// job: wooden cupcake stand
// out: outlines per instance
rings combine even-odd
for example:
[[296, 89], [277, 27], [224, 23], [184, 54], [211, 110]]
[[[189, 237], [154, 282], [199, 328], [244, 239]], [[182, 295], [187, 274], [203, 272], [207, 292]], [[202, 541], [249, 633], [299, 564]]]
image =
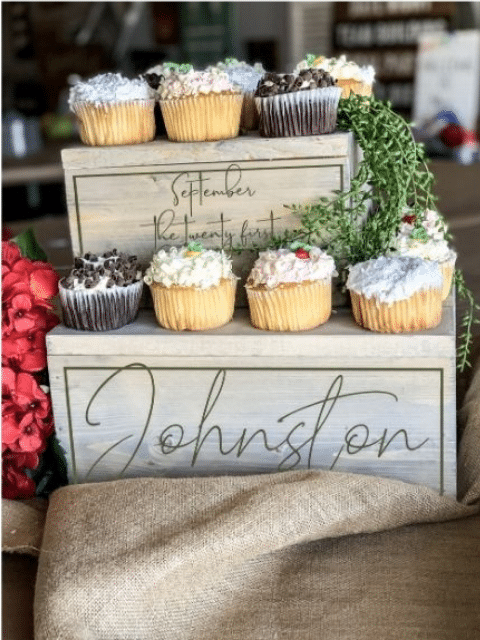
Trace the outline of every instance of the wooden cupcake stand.
[[147, 301], [135, 322], [117, 331], [93, 333], [70, 330], [61, 325], [47, 335], [49, 371], [57, 434], [66, 457], [71, 482], [103, 481], [123, 477], [261, 473], [311, 468], [385, 476], [429, 486], [440, 493], [456, 496], [455, 322], [453, 295], [444, 303], [442, 323], [433, 330], [409, 334], [376, 334], [357, 327], [348, 307], [336, 306], [329, 321], [316, 329], [295, 334], [260, 331], [250, 325], [242, 285], [256, 255], [251, 247], [264, 244], [271, 234], [298, 226], [298, 218], [284, 206], [310, 201], [348, 188], [360, 155], [350, 133], [337, 133], [321, 136], [269, 139], [253, 135], [211, 143], [174, 143], [163, 140], [123, 147], [80, 147], [62, 152], [74, 255], [118, 249], [137, 254], [146, 267], [156, 249], [200, 239], [206, 247], [243, 248], [234, 255], [234, 271], [242, 277], [234, 320], [220, 329], [200, 332], [173, 332], [160, 328]]

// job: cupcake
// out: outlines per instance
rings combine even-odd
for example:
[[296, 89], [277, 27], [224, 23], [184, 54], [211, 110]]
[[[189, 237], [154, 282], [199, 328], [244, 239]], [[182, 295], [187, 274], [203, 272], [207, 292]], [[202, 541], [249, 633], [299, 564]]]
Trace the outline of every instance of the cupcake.
[[107, 73], [98, 75], [85, 82], [78, 82], [70, 88], [69, 102], [70, 108], [76, 115], [80, 126], [80, 137], [85, 144], [96, 146], [133, 144], [151, 141], [155, 134], [154, 107], [154, 97], [153, 92], [145, 80], [140, 78], [130, 80], [117, 73]]
[[426, 260], [438, 262], [443, 276], [442, 301], [447, 298], [451, 288], [457, 255], [455, 251], [450, 248], [445, 238], [446, 228], [445, 224], [437, 212], [433, 210], [426, 210], [423, 215], [423, 219], [417, 221], [415, 214], [407, 212], [404, 216], [398, 233], [393, 242], [389, 255], [397, 255], [422, 258]]
[[237, 278], [232, 271], [232, 262], [223, 251], [205, 250], [199, 242], [192, 242], [187, 246], [179, 249], [172, 247], [168, 251], [160, 250], [154, 256], [144, 276], [145, 283], [149, 285], [158, 322], [164, 328], [176, 330], [201, 330], [217, 328], [229, 322], [233, 316]]
[[157, 136], [166, 134], [166, 128], [159, 104], [160, 96], [160, 87], [163, 81], [173, 73], [186, 73], [194, 69], [190, 63], [179, 64], [174, 62], [167, 61], [154, 66], [148, 69], [143, 75], [143, 77], [152, 89], [155, 96], [155, 124]]
[[68, 276], [59, 281], [59, 297], [63, 313], [63, 320], [66, 325], [75, 329], [94, 331], [103, 331], [117, 329], [133, 321], [137, 315], [143, 288], [142, 274], [137, 262], [137, 257], [118, 252], [114, 249], [99, 256], [89, 253], [75, 259], [73, 268]]
[[333, 275], [337, 275], [333, 259], [319, 248], [301, 243], [293, 243], [290, 247], [264, 251], [260, 253], [247, 279], [246, 288], [252, 325], [260, 329], [278, 331], [298, 331], [311, 329], [326, 322], [331, 315], [332, 301], [331, 279]]
[[347, 61], [346, 56], [342, 55], [338, 58], [327, 58], [323, 56], [316, 57], [312, 54], [308, 54], [305, 59], [296, 66], [294, 72], [299, 73], [303, 70], [310, 68], [322, 70], [327, 72], [335, 79], [337, 84], [342, 90], [341, 98], [348, 98], [351, 93], [363, 96], [368, 96], [372, 95], [372, 88], [375, 76], [375, 69], [371, 66], [360, 66], [352, 61]]
[[226, 74], [215, 69], [209, 72], [198, 72], [192, 70], [186, 73], [173, 73], [159, 86], [161, 111], [165, 122], [168, 138], [173, 141], [212, 141], [233, 138], [238, 136], [243, 99], [241, 89], [230, 82]]
[[255, 93], [255, 100], [260, 116], [260, 122], [259, 127], [261, 135], [268, 137], [276, 137], [310, 135], [329, 133], [335, 130], [337, 117], [337, 108], [342, 90], [335, 86], [335, 81], [329, 74], [323, 71], [306, 69], [297, 74], [285, 74], [269, 73], [265, 74], [259, 84]]
[[258, 84], [265, 72], [261, 63], [256, 63], [252, 66], [243, 61], [241, 62], [234, 58], [226, 58], [224, 62], [220, 62], [214, 67], [208, 67], [206, 71], [210, 71], [215, 68], [226, 73], [230, 81], [235, 85], [241, 87], [244, 97], [241, 116], [240, 127], [241, 131], [248, 131], [258, 129], [259, 119], [259, 115], [254, 100], [254, 94]]
[[429, 329], [438, 325], [441, 321], [442, 307], [441, 297], [443, 281], [441, 270], [436, 262], [427, 261], [420, 258], [403, 256], [391, 257], [381, 257], [359, 263], [350, 267], [346, 285], [350, 292], [353, 313], [355, 320], [360, 326], [375, 331], [389, 333], [398, 333]]

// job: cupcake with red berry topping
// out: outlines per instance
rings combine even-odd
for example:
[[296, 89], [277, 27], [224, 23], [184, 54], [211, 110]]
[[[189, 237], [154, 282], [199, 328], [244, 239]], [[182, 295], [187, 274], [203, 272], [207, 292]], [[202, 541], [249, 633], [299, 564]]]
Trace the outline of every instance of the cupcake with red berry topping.
[[418, 218], [414, 213], [407, 212], [404, 216], [398, 232], [389, 251], [389, 255], [396, 255], [420, 258], [438, 263], [443, 276], [442, 301], [447, 298], [451, 288], [457, 254], [448, 244], [446, 237], [447, 228], [444, 221], [436, 211], [428, 209]]
[[162, 327], [174, 330], [203, 330], [217, 328], [229, 322], [233, 316], [237, 277], [233, 274], [231, 259], [222, 251], [204, 249], [200, 242], [195, 241], [182, 248], [171, 247], [168, 251], [162, 249], [155, 254], [144, 276], [144, 281], [150, 287], [157, 319]]
[[332, 303], [332, 276], [337, 275], [333, 258], [319, 248], [295, 241], [289, 248], [271, 249], [261, 252], [255, 262], [246, 282], [246, 288], [252, 325], [260, 329], [278, 331], [298, 331], [312, 329], [326, 322], [331, 315]]

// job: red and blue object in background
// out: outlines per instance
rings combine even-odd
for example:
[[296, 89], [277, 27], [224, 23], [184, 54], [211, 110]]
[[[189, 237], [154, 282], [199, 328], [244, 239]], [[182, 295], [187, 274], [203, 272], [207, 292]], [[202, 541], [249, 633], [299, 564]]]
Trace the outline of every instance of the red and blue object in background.
[[451, 155], [460, 163], [466, 165], [471, 164], [480, 160], [480, 142], [476, 132], [464, 128], [453, 111], [445, 110], [440, 110], [436, 116], [414, 131], [416, 140], [434, 144], [436, 152], [444, 151], [446, 156]]

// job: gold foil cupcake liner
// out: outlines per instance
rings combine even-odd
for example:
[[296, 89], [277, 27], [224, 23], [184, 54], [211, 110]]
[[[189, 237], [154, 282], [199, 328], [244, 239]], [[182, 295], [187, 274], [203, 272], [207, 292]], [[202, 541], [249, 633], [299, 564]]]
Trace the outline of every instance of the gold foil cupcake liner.
[[143, 289], [143, 281], [141, 280], [123, 287], [116, 286], [107, 289], [95, 290], [83, 290], [69, 289], [59, 286], [59, 298], [62, 308], [64, 325], [78, 330], [95, 331], [106, 331], [120, 328], [133, 321], [137, 316]]
[[204, 289], [193, 287], [183, 287], [174, 285], [168, 288], [155, 282], [150, 285], [157, 321], [164, 328], [178, 331], [183, 330], [203, 330], [217, 328], [226, 324], [233, 318], [236, 286], [236, 279], [230, 278], [221, 280], [219, 285]]
[[443, 278], [442, 301], [445, 301], [449, 294], [452, 284], [455, 267], [455, 261], [446, 261], [448, 262], [439, 263]]
[[350, 290], [353, 314], [357, 324], [373, 331], [388, 333], [397, 333], [410, 332], [434, 328], [441, 322], [442, 310], [441, 289], [432, 289], [418, 292], [406, 299], [397, 301], [390, 304], [378, 302], [375, 297], [367, 298]]
[[331, 315], [332, 301], [331, 280], [327, 281], [311, 281], [300, 283], [283, 284], [271, 290], [261, 287], [246, 286], [251, 322], [256, 328], [274, 331], [299, 331], [312, 329], [326, 322]]
[[81, 139], [85, 144], [93, 146], [124, 145], [141, 143], [153, 140], [155, 136], [154, 99], [150, 100], [138, 100], [126, 102], [92, 104], [94, 103], [80, 102], [74, 103], [73, 108], [79, 122]]
[[241, 113], [240, 128], [243, 131], [249, 131], [258, 129], [260, 117], [254, 98], [254, 92], [244, 92], [244, 99]]
[[181, 99], [161, 100], [160, 104], [167, 132], [168, 138], [173, 141], [185, 142], [194, 141], [213, 141], [238, 137], [244, 94], [221, 94], [211, 93], [206, 95], [189, 96]]

